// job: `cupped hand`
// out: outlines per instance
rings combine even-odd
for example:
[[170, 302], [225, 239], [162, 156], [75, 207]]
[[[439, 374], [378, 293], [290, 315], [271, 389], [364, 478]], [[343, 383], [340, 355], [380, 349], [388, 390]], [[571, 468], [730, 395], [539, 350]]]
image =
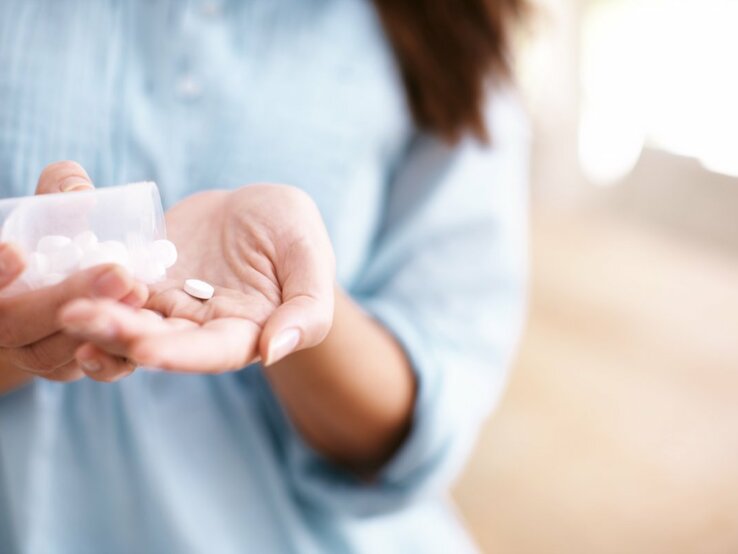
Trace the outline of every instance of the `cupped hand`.
[[[189, 197], [170, 210], [166, 215], [169, 238], [177, 245], [179, 256], [166, 281], [152, 286], [144, 310], [109, 300], [91, 299], [73, 301], [63, 310], [62, 321], [67, 332], [87, 342], [76, 353], [91, 378], [111, 382], [124, 375], [123, 360], [131, 360], [138, 364], [176, 371], [205, 373], [235, 370], [260, 359], [268, 365], [296, 350], [317, 345], [325, 338], [332, 324], [335, 274], [335, 262], [330, 240], [317, 207], [307, 194], [293, 187], [278, 185], [251, 185], [232, 191], [208, 191]], [[214, 297], [207, 301], [195, 299], [183, 291], [182, 284], [186, 278], [197, 278], [212, 283], [216, 289]]]
[[[64, 333], [58, 315], [60, 308], [72, 300], [80, 298], [110, 299], [137, 307], [143, 306], [148, 294], [146, 288], [138, 284], [120, 267], [108, 265], [91, 268], [74, 275], [59, 284], [38, 290], [0, 298], [0, 371], [21, 370], [29, 375], [56, 381], [72, 381], [84, 376], [74, 355], [81, 343], [79, 339]], [[91, 189], [92, 185], [88, 176], [78, 164], [71, 162], [60, 162], [47, 167], [40, 176], [36, 193], [41, 194]], [[26, 264], [23, 254], [15, 245], [0, 242], [0, 290], [5, 290], [12, 286], [23, 272]]]

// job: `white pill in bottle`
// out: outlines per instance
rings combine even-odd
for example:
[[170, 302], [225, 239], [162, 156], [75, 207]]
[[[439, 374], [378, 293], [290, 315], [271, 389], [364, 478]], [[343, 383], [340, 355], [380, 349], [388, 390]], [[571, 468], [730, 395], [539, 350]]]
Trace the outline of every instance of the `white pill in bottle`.
[[48, 235], [41, 238], [38, 242], [36, 247], [36, 251], [45, 254], [50, 254], [60, 250], [71, 243], [71, 239], [68, 237], [60, 235]]
[[51, 266], [51, 271], [61, 274], [68, 274], [76, 270], [83, 255], [82, 249], [71, 241], [64, 246], [60, 248], [56, 251], [48, 254]]
[[60, 273], [52, 272], [53, 273], [48, 273], [41, 278], [41, 283], [43, 287], [53, 286], [60, 283], [65, 280], [66, 276]]
[[82, 232], [78, 234], [72, 239], [73, 243], [79, 247], [84, 252], [88, 251], [95, 248], [98, 243], [98, 239], [95, 233], [91, 230], [87, 230]]
[[156, 260], [162, 264], [166, 268], [170, 268], [176, 263], [178, 254], [176, 247], [171, 241], [163, 239], [152, 242], [151, 250]]
[[36, 275], [44, 275], [50, 271], [51, 267], [49, 257], [45, 254], [38, 252], [34, 252], [29, 256], [28, 265], [28, 270]]

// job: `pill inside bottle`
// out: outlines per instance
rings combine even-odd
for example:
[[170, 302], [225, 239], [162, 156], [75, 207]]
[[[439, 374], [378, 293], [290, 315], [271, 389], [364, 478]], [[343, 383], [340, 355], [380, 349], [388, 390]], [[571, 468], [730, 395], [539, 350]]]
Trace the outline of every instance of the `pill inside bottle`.
[[77, 192], [73, 194], [60, 193], [0, 199], [0, 241], [15, 244], [22, 250], [27, 263], [22, 275], [11, 285], [0, 290], [0, 297], [11, 296], [52, 285], [80, 271], [103, 264], [115, 264], [121, 266], [137, 280], [145, 284], [152, 284], [166, 279], [167, 269], [173, 267], [177, 260], [177, 247], [166, 239], [166, 225], [160, 194], [154, 182], [141, 182]]
[[132, 272], [133, 276], [145, 283], [151, 283], [161, 280], [166, 274], [166, 268], [171, 267], [177, 261], [177, 249], [173, 243], [163, 238], [130, 250], [125, 242], [114, 240], [100, 241], [94, 232], [88, 230], [71, 237], [60, 235], [46, 235], [38, 241], [35, 251], [31, 253], [26, 281], [33, 286], [47, 286], [67, 277], [76, 271], [107, 263], [117, 264]]

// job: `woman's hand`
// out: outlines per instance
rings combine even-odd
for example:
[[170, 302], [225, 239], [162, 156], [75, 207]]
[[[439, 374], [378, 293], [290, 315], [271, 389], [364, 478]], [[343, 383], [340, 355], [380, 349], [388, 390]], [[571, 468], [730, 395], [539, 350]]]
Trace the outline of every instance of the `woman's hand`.
[[[62, 321], [67, 331], [86, 343], [77, 352], [77, 358], [91, 378], [104, 381], [116, 380], [128, 372], [126, 361], [169, 370], [191, 372], [218, 372], [238, 369], [261, 358], [267, 366], [297, 350], [317, 345], [325, 338], [332, 324], [334, 295], [335, 263], [330, 241], [317, 207], [305, 193], [296, 188], [278, 185], [253, 185], [230, 191], [204, 192], [185, 199], [167, 213], [168, 234], [179, 250], [179, 261], [170, 271], [168, 280], [151, 287], [151, 295], [144, 309], [139, 310], [108, 300], [76, 300], [63, 309]], [[216, 286], [215, 296], [209, 301], [196, 300], [183, 292], [182, 283], [186, 278], [200, 278]]]
[[[80, 344], [79, 340], [64, 333], [57, 314], [62, 306], [77, 298], [104, 298], [126, 302], [133, 306], [142, 306], [147, 296], [146, 288], [139, 285], [119, 267], [107, 265], [93, 268], [75, 275], [57, 285], [0, 299], [0, 394], [23, 384], [34, 376], [56, 381], [71, 381], [84, 377], [75, 358], [75, 352]], [[37, 194], [90, 189], [92, 185], [88, 176], [80, 166], [72, 162], [61, 162], [48, 166], [42, 173], [37, 186]], [[25, 269], [25, 261], [22, 253], [12, 244], [0, 243], [0, 290], [4, 290], [13, 284]]]
[[[179, 260], [170, 272], [171, 280], [153, 286], [145, 309], [135, 309], [110, 300], [76, 300], [61, 312], [66, 330], [86, 343], [77, 350], [77, 357], [88, 376], [99, 381], [114, 381], [128, 373], [127, 358], [145, 365], [176, 371], [213, 373], [240, 368], [261, 357], [268, 367], [265, 373], [284, 408], [305, 439], [319, 452], [364, 476], [370, 475], [392, 455], [408, 431], [415, 394], [415, 379], [403, 351], [392, 335], [335, 285], [335, 264], [331, 244], [317, 208], [306, 194], [289, 186], [253, 185], [230, 192], [205, 192], [184, 200], [167, 213], [168, 236], [179, 248]], [[192, 298], [181, 289], [184, 278], [201, 278], [217, 286], [214, 298], [205, 302]]]

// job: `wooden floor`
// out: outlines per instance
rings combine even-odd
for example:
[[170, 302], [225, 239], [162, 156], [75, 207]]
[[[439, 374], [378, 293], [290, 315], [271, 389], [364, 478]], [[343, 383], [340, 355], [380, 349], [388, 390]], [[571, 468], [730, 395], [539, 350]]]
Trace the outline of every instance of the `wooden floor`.
[[455, 499], [483, 551], [498, 553], [636, 553], [738, 553], [738, 259], [623, 222], [589, 217], [545, 218], [538, 216], [533, 230], [534, 270], [530, 324], [506, 397], [484, 431], [479, 446], [455, 492]]

